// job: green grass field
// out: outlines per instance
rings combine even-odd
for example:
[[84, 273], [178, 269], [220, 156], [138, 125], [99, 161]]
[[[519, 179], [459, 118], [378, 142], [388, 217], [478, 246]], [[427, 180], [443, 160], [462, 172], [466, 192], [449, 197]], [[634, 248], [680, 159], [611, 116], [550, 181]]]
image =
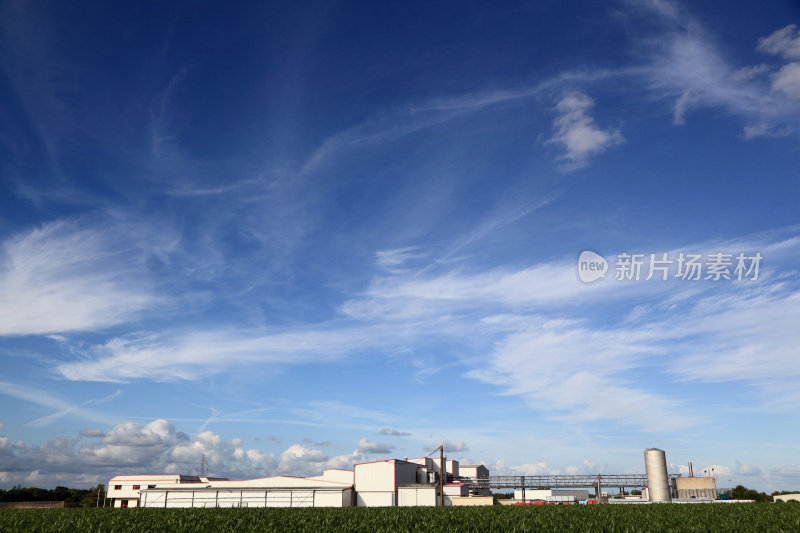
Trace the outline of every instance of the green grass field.
[[769, 531], [800, 532], [800, 506], [781, 504], [700, 504], [696, 505], [629, 505], [520, 507], [500, 506], [489, 507], [399, 508], [288, 509], [284, 508], [256, 509], [108, 509], [0, 510], [0, 531], [84, 532], [221, 531], [305, 531], [310, 532], [333, 531], [388, 532], [408, 531], [431, 532], [479, 532], [500, 531], [504, 533], [550, 531], [622, 532], [643, 531], [739, 531], [756, 532]]

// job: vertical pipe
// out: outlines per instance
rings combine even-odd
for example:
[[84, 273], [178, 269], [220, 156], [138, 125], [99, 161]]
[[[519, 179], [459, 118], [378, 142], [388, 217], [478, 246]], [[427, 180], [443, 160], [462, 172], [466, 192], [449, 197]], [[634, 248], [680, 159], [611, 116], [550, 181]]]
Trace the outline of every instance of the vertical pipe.
[[602, 491], [601, 474], [598, 474], [597, 478], [596, 497], [595, 497], [597, 502], [600, 503], [602, 502]]
[[446, 466], [444, 462], [444, 449], [442, 444], [440, 447], [440, 504], [443, 508], [444, 504], [444, 486], [446, 479]]

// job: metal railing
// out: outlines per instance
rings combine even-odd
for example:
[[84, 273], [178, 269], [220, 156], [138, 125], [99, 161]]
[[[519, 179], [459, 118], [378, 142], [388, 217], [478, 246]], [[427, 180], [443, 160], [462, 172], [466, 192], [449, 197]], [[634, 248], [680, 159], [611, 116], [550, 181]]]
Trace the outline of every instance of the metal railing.
[[[645, 474], [599, 474], [595, 475], [540, 475], [518, 476], [491, 476], [487, 478], [456, 477], [455, 481], [463, 483], [474, 489], [488, 488], [493, 489], [522, 489], [579, 488], [595, 488], [599, 486], [608, 487], [642, 487], [647, 486], [647, 479]], [[670, 479], [680, 477], [680, 474], [669, 474]]]

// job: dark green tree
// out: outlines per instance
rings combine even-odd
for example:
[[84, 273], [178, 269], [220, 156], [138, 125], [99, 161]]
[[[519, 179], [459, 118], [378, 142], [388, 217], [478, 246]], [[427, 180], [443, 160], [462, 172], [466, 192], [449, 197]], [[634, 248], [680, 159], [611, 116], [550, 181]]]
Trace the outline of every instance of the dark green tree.
[[757, 502], [772, 502], [772, 497], [763, 492], [759, 492], [753, 489], [748, 489], [742, 485], [738, 485], [733, 489], [731, 490], [730, 495], [732, 499], [742, 499], [753, 500]]

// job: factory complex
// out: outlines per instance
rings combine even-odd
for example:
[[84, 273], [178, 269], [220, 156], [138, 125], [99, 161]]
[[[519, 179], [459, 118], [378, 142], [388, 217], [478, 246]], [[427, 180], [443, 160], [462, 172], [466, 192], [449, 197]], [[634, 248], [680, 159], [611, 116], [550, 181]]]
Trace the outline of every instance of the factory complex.
[[[470, 490], [470, 486], [459, 479], [488, 479], [490, 473], [484, 465], [459, 465], [458, 461], [423, 457], [414, 459], [391, 459], [355, 464], [353, 470], [327, 469], [322, 475], [307, 477], [279, 476], [236, 481], [223, 478], [177, 475], [126, 475], [113, 477], [108, 483], [107, 496], [112, 507], [343, 507], [354, 506], [375, 507], [398, 506], [473, 505], [493, 505], [490, 489], [477, 487]], [[445, 476], [441, 475], [441, 463], [445, 464]]]
[[[517, 476], [492, 476], [484, 465], [460, 465], [458, 461], [446, 459], [442, 452], [439, 458], [389, 459], [355, 464], [352, 470], [327, 469], [321, 475], [306, 477], [278, 476], [241, 480], [205, 476], [167, 475], [119, 475], [109, 481], [106, 497], [112, 507], [204, 508], [209, 507], [363, 507], [494, 505], [491, 489], [514, 489], [514, 500], [505, 500], [510, 503], [596, 503], [603, 501], [610, 503], [694, 503], [719, 501], [714, 477], [693, 477], [691, 469], [688, 477], [668, 473], [664, 450], [651, 448], [644, 451], [646, 475], [624, 474]], [[624, 487], [642, 487], [641, 496], [625, 496]], [[610, 498], [604, 488], [619, 488], [619, 495]], [[598, 495], [592, 498], [588, 489]]]

